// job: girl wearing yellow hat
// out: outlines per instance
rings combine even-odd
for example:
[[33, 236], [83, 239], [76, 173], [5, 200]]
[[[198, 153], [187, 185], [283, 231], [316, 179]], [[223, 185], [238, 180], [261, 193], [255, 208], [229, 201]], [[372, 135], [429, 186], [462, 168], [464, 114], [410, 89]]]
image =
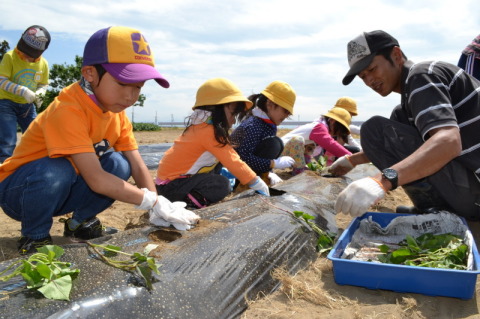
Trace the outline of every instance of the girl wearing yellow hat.
[[235, 122], [237, 117], [244, 115], [245, 110], [251, 108], [252, 102], [245, 97], [234, 83], [224, 78], [215, 78], [207, 81], [198, 89], [196, 96], [196, 102], [193, 108], [193, 112], [188, 118], [187, 126], [183, 133], [175, 140], [173, 146], [165, 153], [160, 162], [157, 170], [156, 183], [157, 192], [172, 201], [185, 201], [190, 208], [200, 208], [219, 201], [226, 197], [231, 191], [231, 185], [227, 177], [219, 174], [219, 162], [225, 167], [244, 184], [264, 195], [269, 195], [268, 187], [245, 162], [243, 162], [230, 144], [229, 130]]
[[277, 126], [281, 124], [285, 119], [293, 114], [293, 109], [296, 97], [296, 93], [288, 83], [281, 81], [274, 81], [267, 86], [261, 93], [249, 95], [249, 100], [253, 102], [254, 106], [247, 114], [245, 119], [240, 124], [232, 133], [232, 139], [235, 149], [243, 160], [258, 174], [268, 181], [272, 185], [282, 181], [277, 175], [271, 172], [273, 168], [280, 169], [291, 167], [295, 160], [288, 156], [280, 156], [283, 150], [283, 142], [277, 136]]
[[[347, 97], [341, 97], [335, 103], [334, 107], [338, 107], [342, 108], [346, 110], [350, 113], [351, 117], [358, 115], [357, 107], [357, 103], [353, 98]], [[348, 150], [354, 153], [362, 150], [361, 145], [350, 135], [354, 134], [360, 135], [360, 127], [353, 124], [349, 124], [350, 133], [352, 134], [348, 135], [348, 140], [345, 146]]]
[[351, 116], [349, 112], [342, 108], [334, 107], [319, 118], [311, 123], [300, 126], [291, 131], [282, 137], [285, 147], [283, 155], [290, 156], [296, 161], [293, 167], [292, 175], [296, 175], [302, 172], [307, 168], [306, 164], [311, 160], [313, 156], [322, 155], [328, 152], [336, 157], [347, 155], [351, 155], [351, 152], [344, 148], [343, 145], [347, 140], [350, 133], [349, 128], [351, 120]]

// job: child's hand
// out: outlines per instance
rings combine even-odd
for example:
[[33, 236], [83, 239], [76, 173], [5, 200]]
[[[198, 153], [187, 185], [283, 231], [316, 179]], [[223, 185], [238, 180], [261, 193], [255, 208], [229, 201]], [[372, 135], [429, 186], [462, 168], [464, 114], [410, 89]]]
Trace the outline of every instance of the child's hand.
[[33, 103], [35, 101], [36, 97], [35, 93], [29, 89], [25, 87], [24, 91], [21, 94], [21, 95], [27, 102], [28, 103]]
[[268, 175], [268, 177], [270, 181], [270, 185], [273, 186], [283, 181], [278, 175], [272, 172], [269, 172]]
[[274, 160], [274, 164], [273, 168], [279, 169], [283, 169], [291, 167], [295, 162], [295, 160], [291, 157], [287, 156], [283, 156]]
[[166, 198], [162, 196], [158, 196], [158, 201], [150, 211], [150, 217], [149, 219], [152, 224], [160, 226], [167, 226], [172, 225], [178, 230], [187, 230], [191, 229], [193, 225], [197, 223], [200, 217], [191, 211], [185, 209], [186, 203], [182, 202], [176, 202], [172, 203]]
[[269, 196], [270, 196], [269, 190], [267, 185], [266, 184], [261, 178], [257, 176], [252, 184], [249, 185], [250, 188], [256, 191], [262, 195]]

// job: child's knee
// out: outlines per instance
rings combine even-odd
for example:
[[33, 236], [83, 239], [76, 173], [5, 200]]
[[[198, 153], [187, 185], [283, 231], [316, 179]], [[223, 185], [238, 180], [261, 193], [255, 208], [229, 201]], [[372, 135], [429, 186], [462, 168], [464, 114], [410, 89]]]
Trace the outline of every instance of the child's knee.
[[108, 152], [103, 155], [100, 159], [101, 164], [104, 170], [124, 180], [128, 180], [131, 175], [131, 169], [130, 164], [127, 159], [124, 155], [118, 152]]

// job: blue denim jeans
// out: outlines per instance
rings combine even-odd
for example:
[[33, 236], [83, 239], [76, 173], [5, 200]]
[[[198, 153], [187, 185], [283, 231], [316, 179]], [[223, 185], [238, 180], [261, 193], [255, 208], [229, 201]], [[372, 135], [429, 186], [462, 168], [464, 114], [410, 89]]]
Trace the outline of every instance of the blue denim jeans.
[[[21, 222], [21, 231], [23, 236], [27, 236], [33, 239], [40, 239], [48, 236], [53, 222], [53, 217], [73, 212], [73, 217], [76, 221], [81, 222], [90, 219], [111, 206], [115, 200], [92, 191], [81, 176], [76, 174], [75, 169], [66, 158], [53, 158], [45, 157], [19, 167], [15, 172], [0, 183], [0, 205], [5, 213], [10, 217]], [[130, 164], [123, 154], [115, 152], [107, 152], [99, 160], [104, 170], [124, 180], [128, 179], [131, 174]]]
[[30, 123], [34, 120], [37, 115], [34, 103], [20, 104], [7, 99], [0, 99], [0, 164], [7, 158], [11, 156], [16, 145], [17, 139], [17, 122], [22, 131], [22, 133], [26, 131]]

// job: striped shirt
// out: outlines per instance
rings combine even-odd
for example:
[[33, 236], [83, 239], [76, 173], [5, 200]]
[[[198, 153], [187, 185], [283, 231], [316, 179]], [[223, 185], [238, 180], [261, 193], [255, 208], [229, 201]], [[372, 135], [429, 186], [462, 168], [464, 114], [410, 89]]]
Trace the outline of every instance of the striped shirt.
[[468, 55], [473, 54], [478, 58], [480, 58], [480, 35], [477, 36], [477, 37], [473, 39], [471, 43], [462, 51], [463, 54]]
[[406, 112], [412, 125], [416, 126], [424, 140], [428, 139], [428, 132], [433, 129], [444, 127], [459, 127], [462, 145], [462, 150], [457, 160], [468, 169], [480, 175], [480, 81], [469, 75], [459, 67], [445, 62], [431, 61], [414, 64], [410, 61], [406, 61], [402, 76], [401, 100], [402, 107]]

